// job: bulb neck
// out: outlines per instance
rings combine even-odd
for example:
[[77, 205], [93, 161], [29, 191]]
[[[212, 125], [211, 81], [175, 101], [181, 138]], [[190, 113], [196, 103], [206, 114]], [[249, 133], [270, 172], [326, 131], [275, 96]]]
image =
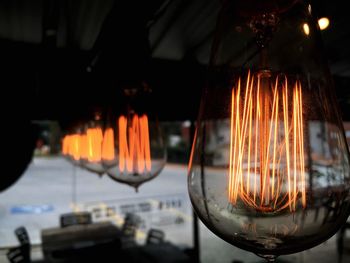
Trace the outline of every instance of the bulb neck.
[[274, 33], [276, 30], [279, 20], [279, 16], [275, 13], [264, 13], [253, 16], [249, 24], [250, 27], [255, 34], [255, 40], [258, 47], [260, 49], [267, 47], [272, 38]]
[[300, 0], [263, 0], [265, 1], [257, 0], [227, 0], [225, 1], [229, 4], [233, 4], [234, 8], [234, 9], [239, 10], [239, 14], [243, 17], [249, 17], [257, 15], [264, 13], [273, 13], [280, 14], [286, 12]]
[[259, 74], [263, 77], [270, 77], [271, 75], [271, 71], [269, 66], [268, 57], [268, 49], [269, 48], [265, 47], [261, 49], [260, 53], [259, 70]]

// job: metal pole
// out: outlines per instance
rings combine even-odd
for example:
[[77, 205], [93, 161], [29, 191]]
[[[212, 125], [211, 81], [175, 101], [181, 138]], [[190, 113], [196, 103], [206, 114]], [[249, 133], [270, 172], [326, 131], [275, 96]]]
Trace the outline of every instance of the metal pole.
[[75, 211], [77, 199], [77, 179], [76, 181], [77, 177], [76, 179], [77, 169], [76, 164], [73, 164], [73, 168], [72, 181], [72, 204], [74, 209], [74, 213]]
[[197, 216], [196, 214], [192, 209], [193, 213], [193, 245], [194, 243], [193, 254], [194, 255], [193, 258], [195, 263], [200, 263], [200, 250], [199, 233], [199, 221]]

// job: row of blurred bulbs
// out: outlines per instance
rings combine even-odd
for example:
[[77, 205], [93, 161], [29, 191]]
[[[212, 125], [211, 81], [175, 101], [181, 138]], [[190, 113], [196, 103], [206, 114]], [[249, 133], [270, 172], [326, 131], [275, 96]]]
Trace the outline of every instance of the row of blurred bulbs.
[[74, 163], [84, 168], [101, 176], [105, 174], [117, 181], [123, 183], [133, 186], [137, 190], [142, 183], [151, 179], [158, 175], [165, 165], [165, 149], [160, 129], [156, 121], [149, 121], [148, 114], [138, 114], [134, 112], [129, 112], [128, 114], [119, 116], [115, 122], [105, 127], [98, 118], [83, 127], [78, 127], [75, 132], [65, 135], [62, 142], [62, 154], [67, 157]]

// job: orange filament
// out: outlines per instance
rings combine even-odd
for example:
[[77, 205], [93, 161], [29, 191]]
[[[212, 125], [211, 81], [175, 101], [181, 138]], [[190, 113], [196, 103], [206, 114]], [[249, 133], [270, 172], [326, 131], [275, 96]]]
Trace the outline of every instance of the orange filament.
[[114, 160], [115, 156], [114, 145], [114, 132], [112, 128], [107, 128], [104, 133], [104, 135], [102, 145], [102, 159], [109, 161], [110, 161]]
[[72, 155], [75, 161], [76, 160], [80, 160], [80, 152], [81, 148], [80, 141], [80, 136], [79, 134], [75, 134], [74, 136], [73, 134], [72, 151]]
[[88, 139], [86, 134], [84, 134], [80, 136], [80, 140], [81, 142], [80, 141], [81, 158], [84, 159], [88, 159]]
[[290, 87], [286, 76], [282, 82], [277, 76], [274, 86], [269, 83], [270, 79], [261, 75], [252, 75], [248, 74], [244, 94], [240, 78], [236, 88], [232, 89], [230, 129], [229, 173], [228, 188], [228, 200], [233, 205], [237, 205], [238, 199], [246, 205], [260, 211], [270, 212], [275, 211], [280, 211], [287, 208], [291, 211], [296, 211], [299, 199], [303, 207], [306, 207], [306, 196], [303, 123], [302, 94], [301, 82], [297, 81]]
[[86, 133], [87, 139], [87, 158], [89, 162], [99, 162], [101, 161], [102, 153], [102, 146], [103, 136], [101, 128], [89, 128]]
[[89, 128], [86, 133], [81, 135], [79, 134], [68, 135], [63, 138], [62, 147], [62, 155], [69, 155], [76, 160], [82, 159], [86, 159], [90, 162], [99, 162], [102, 158], [106, 160], [114, 160], [114, 132], [112, 128], [107, 128], [103, 137], [101, 128]]
[[147, 115], [143, 115], [139, 117], [137, 114], [134, 114], [130, 124], [125, 116], [120, 116], [118, 121], [119, 133], [119, 168], [122, 173], [126, 170], [130, 173], [144, 173], [145, 171], [150, 172], [151, 170], [151, 162], [150, 145], [149, 134], [148, 119]]
[[62, 152], [64, 155], [68, 155], [72, 157], [75, 160], [80, 160], [81, 154], [80, 156], [81, 146], [81, 139], [79, 134], [74, 134], [72, 135], [68, 135], [64, 137], [62, 144]]

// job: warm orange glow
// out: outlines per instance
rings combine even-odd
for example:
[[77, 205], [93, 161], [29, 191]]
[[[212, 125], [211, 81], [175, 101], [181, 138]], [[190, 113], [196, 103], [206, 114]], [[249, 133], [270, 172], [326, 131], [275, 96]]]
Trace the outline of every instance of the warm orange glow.
[[70, 137], [71, 136], [67, 135], [63, 138], [62, 143], [62, 154], [64, 155], [68, 155], [69, 153], [69, 151]]
[[80, 160], [81, 156], [80, 151], [81, 153], [81, 139], [79, 134], [74, 134], [72, 135], [68, 135], [64, 137], [62, 144], [62, 152], [64, 155], [68, 155], [70, 156], [75, 160]]
[[112, 128], [107, 128], [104, 133], [103, 141], [102, 146], [102, 158], [105, 160], [110, 161], [114, 160], [115, 156], [114, 143], [114, 132]]
[[231, 204], [236, 205], [239, 199], [246, 205], [260, 211], [272, 212], [289, 208], [290, 211], [295, 211], [299, 200], [304, 208], [306, 204], [303, 121], [303, 112], [302, 89], [300, 81], [296, 81], [291, 87], [286, 76], [282, 79], [277, 77], [274, 84], [269, 83], [270, 78], [262, 75], [248, 75], [244, 88], [240, 78], [236, 86], [232, 90], [230, 129], [230, 145], [229, 166], [228, 199]]
[[88, 139], [86, 134], [84, 134], [80, 136], [80, 146], [81, 154], [81, 158], [86, 160], [87, 158], [88, 160]]
[[89, 128], [86, 133], [87, 139], [87, 158], [89, 162], [99, 162], [101, 161], [102, 153], [102, 146], [103, 136], [101, 128]]
[[130, 124], [125, 116], [120, 116], [118, 121], [119, 133], [119, 168], [121, 172], [125, 172], [125, 168], [129, 173], [144, 173], [146, 168], [147, 173], [151, 171], [151, 162], [150, 145], [149, 134], [148, 119], [147, 115], [143, 115], [139, 117], [136, 113], [132, 119]]

